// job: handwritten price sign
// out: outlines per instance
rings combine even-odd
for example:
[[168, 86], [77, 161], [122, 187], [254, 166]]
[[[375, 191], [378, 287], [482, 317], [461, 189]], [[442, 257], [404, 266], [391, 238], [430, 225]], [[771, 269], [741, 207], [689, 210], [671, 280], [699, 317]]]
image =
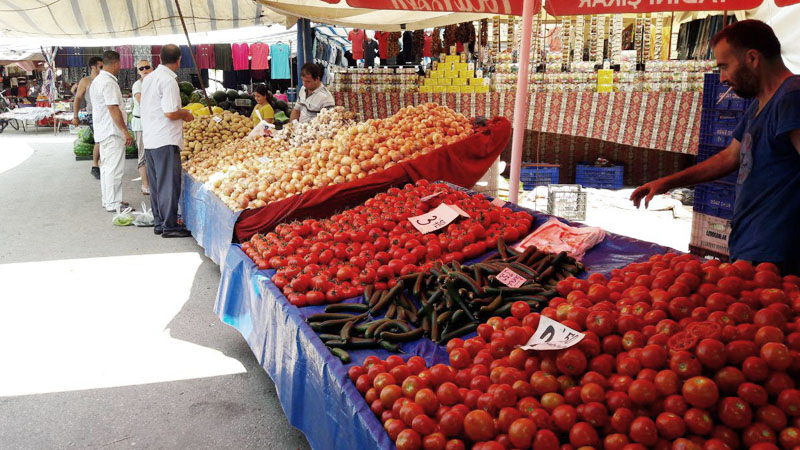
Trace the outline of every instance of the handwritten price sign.
[[212, 118], [216, 123], [220, 123], [223, 119], [221, 117], [217, 116], [213, 116]]
[[426, 202], [442, 194], [444, 194], [444, 191], [439, 191], [424, 197], [420, 199], [422, 202]]
[[495, 197], [491, 202], [492, 205], [499, 207], [503, 207], [506, 205], [506, 201], [505, 201], [498, 197]]
[[436, 208], [422, 215], [410, 217], [408, 219], [417, 230], [424, 234], [430, 233], [436, 231], [445, 227], [455, 220], [460, 214], [446, 204], [441, 204]]
[[583, 339], [585, 335], [545, 316], [541, 316], [539, 324], [536, 331], [527, 343], [520, 348], [530, 350], [559, 350], [568, 348], [578, 343]]
[[520, 287], [525, 283], [526, 279], [509, 268], [505, 268], [504, 270], [499, 273], [496, 277], [496, 279], [505, 285], [512, 288], [516, 288]]

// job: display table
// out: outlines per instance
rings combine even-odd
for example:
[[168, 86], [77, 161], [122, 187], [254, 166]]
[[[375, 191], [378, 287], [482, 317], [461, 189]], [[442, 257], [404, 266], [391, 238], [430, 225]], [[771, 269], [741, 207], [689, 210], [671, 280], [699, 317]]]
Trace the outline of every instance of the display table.
[[[312, 448], [327, 449], [394, 448], [380, 423], [347, 376], [349, 365], [362, 363], [365, 357], [372, 354], [385, 358], [391, 354], [383, 350], [350, 350], [353, 362], [345, 366], [332, 355], [319, 338], [305, 322], [304, 317], [323, 311], [324, 306], [300, 308], [292, 306], [281, 292], [270, 280], [273, 271], [260, 271], [238, 245], [232, 245], [224, 260], [220, 287], [214, 309], [223, 322], [236, 328], [245, 339], [259, 362], [275, 383], [279, 399], [290, 423], [305, 433]], [[608, 234], [603, 242], [588, 252], [583, 261], [594, 272], [606, 273], [633, 262], [646, 260], [650, 255], [667, 252], [667, 248], [621, 236]], [[403, 344], [404, 359], [418, 354], [429, 364], [448, 362], [445, 349], [424, 338]], [[545, 223], [549, 216], [512, 206], [516, 210], [524, 210], [535, 216], [535, 224]]]
[[53, 107], [41, 107], [30, 105], [19, 105], [18, 107], [9, 111], [0, 114], [0, 120], [14, 121], [17, 125], [13, 128], [18, 129], [21, 124], [23, 131], [27, 131], [26, 124], [30, 122], [38, 129], [40, 122], [44, 120], [52, 120], [54, 113]]
[[214, 193], [201, 183], [195, 181], [191, 176], [183, 172], [182, 218], [186, 227], [191, 231], [194, 238], [205, 250], [205, 254], [218, 265], [222, 266], [232, 241], [233, 229], [240, 213], [231, 211]]
[[[638, 147], [696, 155], [702, 104], [702, 92], [629, 92], [611, 93], [573, 92], [535, 92], [530, 94], [527, 129], [541, 132], [577, 136]], [[403, 107], [428, 102], [435, 102], [449, 107], [469, 117], [482, 116], [489, 117], [502, 116], [512, 120], [515, 96], [513, 92], [494, 92], [483, 94], [456, 94], [384, 93], [377, 92], [357, 93], [334, 92], [336, 104], [363, 115], [363, 119], [389, 117]]]

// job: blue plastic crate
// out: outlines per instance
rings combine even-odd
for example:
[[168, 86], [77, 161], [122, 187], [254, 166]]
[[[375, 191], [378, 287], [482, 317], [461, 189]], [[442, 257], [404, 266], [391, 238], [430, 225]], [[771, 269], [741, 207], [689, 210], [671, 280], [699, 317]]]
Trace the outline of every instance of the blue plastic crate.
[[559, 184], [559, 167], [546, 167], [526, 166], [521, 168], [520, 179], [523, 184], [523, 189], [528, 190], [532, 189], [537, 186], [541, 186], [551, 184]]
[[710, 110], [703, 110], [701, 117], [701, 124], [699, 136], [702, 144], [718, 146], [724, 147], [730, 144], [734, 131], [741, 120], [743, 113], [734, 111]]
[[[703, 106], [705, 110], [711, 109], [718, 110], [724, 110], [744, 112], [749, 106], [752, 100], [741, 98], [732, 91], [726, 95], [725, 94], [730, 87], [719, 82], [719, 73], [710, 73], [705, 75], [704, 79]], [[725, 98], [720, 101], [720, 99], [724, 94]]]
[[584, 187], [611, 189], [619, 189], [623, 187], [624, 166], [601, 167], [588, 165], [578, 164], [576, 167], [576, 183]]
[[[700, 144], [698, 148], [697, 163], [700, 163], [710, 158], [726, 148], [725, 147], [710, 145]], [[738, 176], [738, 170], [720, 179], [715, 181], [725, 183], [731, 184], [735, 184], [737, 180]]]
[[735, 186], [729, 184], [716, 182], [711, 182], [699, 185], [695, 187], [693, 208], [695, 212], [713, 216], [725, 219], [732, 219], [735, 197]]

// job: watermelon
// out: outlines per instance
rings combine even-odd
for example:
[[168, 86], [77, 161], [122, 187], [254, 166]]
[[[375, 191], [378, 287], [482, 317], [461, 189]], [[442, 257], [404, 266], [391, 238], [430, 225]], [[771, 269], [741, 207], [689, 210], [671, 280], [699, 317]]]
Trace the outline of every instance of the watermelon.
[[225, 91], [221, 90], [220, 90], [213, 93], [212, 95], [213, 99], [219, 103], [227, 100], [227, 95]]
[[227, 92], [227, 96], [228, 100], [232, 102], [239, 98], [239, 95], [237, 91], [232, 89], [229, 89]]
[[192, 83], [187, 81], [182, 81], [178, 83], [180, 91], [186, 94], [186, 95], [190, 95], [194, 90], [195, 89]]
[[228, 110], [230, 110], [233, 105], [232, 103], [226, 100], [222, 100], [224, 101], [219, 101], [217, 105], [222, 108]]
[[204, 96], [203, 95], [197, 92], [193, 92], [189, 97], [189, 103], [199, 103], [203, 98], [204, 100]]
[[181, 106], [185, 106], [189, 104], [189, 96], [183, 92], [180, 93], [181, 102]]
[[213, 97], [212, 97], [208, 99], [208, 103], [204, 97], [197, 102], [205, 106], [208, 106], [209, 104], [212, 106], [216, 106], [217, 104]]
[[78, 135], [78, 140], [84, 143], [94, 144], [94, 142], [92, 130], [90, 127], [86, 127], [79, 130]]

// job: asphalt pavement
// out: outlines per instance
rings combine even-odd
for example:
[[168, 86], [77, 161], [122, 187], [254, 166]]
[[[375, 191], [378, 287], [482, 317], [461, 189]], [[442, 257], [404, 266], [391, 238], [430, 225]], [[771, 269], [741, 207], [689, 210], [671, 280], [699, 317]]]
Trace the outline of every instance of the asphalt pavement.
[[[54, 137], [52, 129], [25, 132], [6, 129], [0, 136], [0, 449], [19, 449], [297, 449], [310, 447], [301, 432], [289, 425], [277, 398], [275, 387], [239, 334], [216, 318], [213, 307], [220, 278], [219, 267], [207, 258], [193, 238], [165, 239], [154, 235], [151, 228], [117, 227], [111, 224], [112, 214], [101, 208], [99, 181], [90, 175], [90, 161], [76, 161], [72, 152], [73, 135], [63, 132]], [[125, 162], [124, 199], [140, 210], [142, 199], [135, 159]]]

